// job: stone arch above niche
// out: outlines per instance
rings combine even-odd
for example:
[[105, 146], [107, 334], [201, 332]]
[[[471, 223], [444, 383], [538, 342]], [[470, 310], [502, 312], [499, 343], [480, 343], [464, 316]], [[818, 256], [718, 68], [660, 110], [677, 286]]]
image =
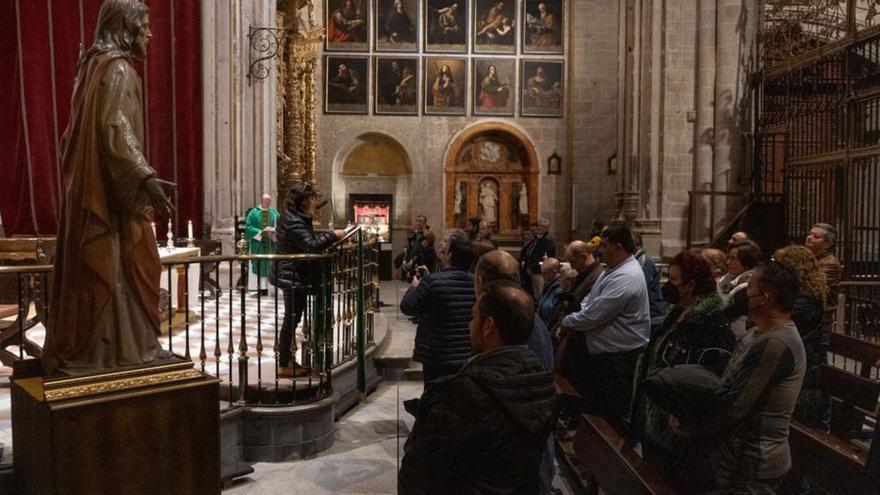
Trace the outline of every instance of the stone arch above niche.
[[342, 164], [341, 173], [345, 175], [357, 175], [402, 176], [411, 174], [411, 167], [409, 155], [400, 143], [392, 137], [381, 133], [366, 133], [358, 136], [357, 141], [345, 156]]
[[446, 184], [446, 226], [463, 228], [468, 218], [477, 217], [483, 218], [489, 200], [485, 195], [481, 198], [481, 184], [490, 178], [497, 186], [497, 205], [495, 213], [499, 237], [519, 238], [519, 228], [537, 219], [539, 199], [538, 194], [539, 163], [533, 143], [521, 130], [506, 123], [491, 121], [476, 124], [466, 129], [454, 138], [447, 149], [445, 166]]

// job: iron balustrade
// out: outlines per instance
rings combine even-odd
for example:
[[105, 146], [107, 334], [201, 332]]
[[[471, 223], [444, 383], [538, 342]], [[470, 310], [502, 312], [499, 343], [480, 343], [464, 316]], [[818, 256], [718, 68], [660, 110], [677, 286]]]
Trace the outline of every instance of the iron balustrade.
[[[162, 282], [167, 286], [159, 340], [163, 348], [192, 361], [199, 370], [220, 378], [223, 401], [230, 407], [243, 404], [292, 405], [323, 399], [332, 394], [332, 373], [335, 368], [354, 360], [362, 376], [366, 349], [374, 344], [374, 312], [378, 305], [378, 253], [373, 246], [363, 246], [363, 234], [358, 230], [349, 242], [325, 254], [215, 255], [163, 261]], [[44, 332], [48, 312], [52, 265], [29, 265], [25, 266], [0, 266], [0, 278], [15, 277], [17, 284], [17, 309], [14, 324], [0, 332], [0, 357], [7, 366], [13, 361], [41, 357], [40, 343], [28, 338], [28, 334]], [[279, 338], [284, 316], [283, 292], [279, 288], [265, 295], [258, 290], [248, 290], [246, 279], [253, 262], [257, 272], [281, 260], [295, 260], [311, 277], [304, 289], [306, 304], [300, 327], [301, 344], [293, 357], [309, 373], [300, 377], [285, 378], [278, 376]], [[359, 376], [359, 391], [365, 392], [365, 381]], [[193, 292], [190, 281], [191, 275], [199, 281]], [[235, 283], [240, 275], [245, 283]], [[5, 347], [17, 347], [13, 353]]]

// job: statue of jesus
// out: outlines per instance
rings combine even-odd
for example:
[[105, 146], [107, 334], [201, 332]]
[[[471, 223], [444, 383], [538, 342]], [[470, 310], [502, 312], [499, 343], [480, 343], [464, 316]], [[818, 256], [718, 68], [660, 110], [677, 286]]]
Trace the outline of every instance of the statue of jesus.
[[161, 216], [170, 217], [173, 207], [162, 190], [155, 171], [147, 162], [143, 154], [144, 127], [141, 81], [132, 64], [132, 58], [144, 59], [151, 36], [148, 7], [138, 0], [106, 0], [100, 10], [94, 43], [79, 61], [71, 104], [70, 119], [61, 144], [63, 183], [52, 293], [43, 362], [47, 371], [74, 374], [145, 364], [170, 355], [159, 346], [159, 280], [161, 269], [156, 240], [145, 212], [149, 205]]
[[489, 182], [483, 182], [480, 186], [480, 193], [479, 198], [481, 209], [481, 219], [488, 223], [495, 223], [497, 220], [497, 212], [498, 196], [496, 192]]

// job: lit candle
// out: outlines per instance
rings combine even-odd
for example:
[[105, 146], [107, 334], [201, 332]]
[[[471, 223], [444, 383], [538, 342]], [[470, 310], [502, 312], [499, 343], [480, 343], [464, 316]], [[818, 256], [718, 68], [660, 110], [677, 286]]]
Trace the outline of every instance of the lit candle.
[[193, 224], [191, 220], [189, 220], [188, 223], [188, 239], [194, 239], [193, 230]]

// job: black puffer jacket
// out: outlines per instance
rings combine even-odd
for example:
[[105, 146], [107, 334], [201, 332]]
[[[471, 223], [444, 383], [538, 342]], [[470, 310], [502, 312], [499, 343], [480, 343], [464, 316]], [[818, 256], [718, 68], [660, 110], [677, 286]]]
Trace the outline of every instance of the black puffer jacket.
[[470, 334], [469, 325], [475, 300], [473, 275], [455, 266], [441, 271], [426, 275], [417, 288], [410, 288], [401, 300], [400, 307], [401, 312], [408, 316], [418, 317], [419, 322], [415, 341], [414, 360], [430, 365], [461, 366], [471, 355]]
[[476, 356], [458, 374], [440, 379], [424, 393], [419, 402], [414, 427], [407, 440], [399, 478], [399, 494], [510, 494], [525, 495], [538, 493], [538, 473], [543, 451], [556, 414], [552, 372], [546, 370], [542, 362], [525, 346], [507, 346]]
[[[318, 253], [324, 251], [336, 240], [336, 236], [331, 232], [326, 232], [315, 235], [312, 218], [300, 212], [287, 209], [282, 216], [277, 228], [277, 254]], [[281, 288], [302, 288], [309, 284], [311, 276], [308, 269], [309, 264], [292, 260], [278, 260], [270, 273], [270, 282]]]

